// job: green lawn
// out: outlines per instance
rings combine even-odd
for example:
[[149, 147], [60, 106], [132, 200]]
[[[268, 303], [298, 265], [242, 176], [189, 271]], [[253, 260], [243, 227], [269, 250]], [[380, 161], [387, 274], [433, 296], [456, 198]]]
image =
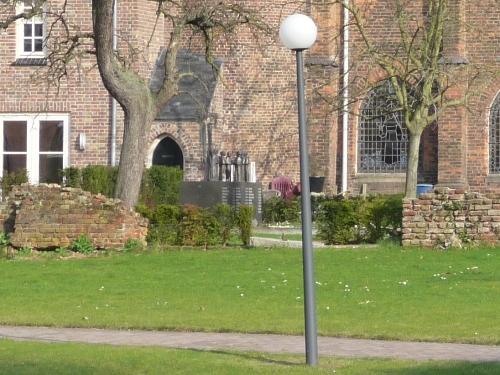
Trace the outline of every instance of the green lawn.
[[476, 364], [456, 362], [424, 362], [366, 359], [355, 359], [321, 358], [318, 368], [309, 368], [303, 365], [303, 358], [299, 356], [271, 355], [256, 353], [208, 352], [189, 350], [169, 350], [157, 348], [119, 347], [100, 345], [66, 344], [23, 342], [0, 340], [0, 373], [5, 375], [66, 374], [78, 375], [89, 374], [95, 375], [158, 374], [215, 374], [219, 375], [258, 374], [293, 374], [379, 375], [447, 375], [496, 374], [500, 373], [500, 364]]
[[[211, 251], [170, 251], [162, 253], [142, 253], [83, 259], [0, 260], [0, 302], [0, 324], [220, 331], [303, 333], [302, 273], [301, 251], [285, 249], [263, 249]], [[397, 246], [381, 248], [347, 250], [316, 250], [318, 326], [321, 335], [500, 344], [500, 252], [493, 248], [464, 251], [403, 250]]]

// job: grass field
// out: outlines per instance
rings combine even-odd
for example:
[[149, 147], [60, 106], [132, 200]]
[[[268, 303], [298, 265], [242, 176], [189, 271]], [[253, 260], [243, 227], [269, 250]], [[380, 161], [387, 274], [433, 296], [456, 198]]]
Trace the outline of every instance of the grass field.
[[[158, 329], [163, 330], [187, 330], [265, 332], [301, 334], [303, 330], [302, 267], [300, 251], [287, 249], [257, 249], [243, 250], [230, 249], [204, 252], [195, 250], [115, 255], [95, 258], [62, 260], [52, 259], [0, 260], [0, 304], [0, 324]], [[318, 323], [320, 334], [338, 336], [500, 344], [500, 252], [496, 249], [456, 250], [444, 252], [427, 250], [404, 250], [398, 247], [385, 246], [378, 248], [347, 250], [316, 250], [316, 265]]]
[[318, 368], [309, 368], [303, 365], [303, 358], [299, 356], [270, 355], [257, 353], [211, 352], [187, 350], [169, 350], [157, 348], [119, 347], [100, 345], [66, 344], [23, 342], [0, 340], [0, 373], [7, 375], [63, 374], [82, 375], [171, 374], [210, 374], [225, 375], [254, 374], [305, 374], [366, 375], [436, 375], [483, 375], [500, 373], [500, 364], [476, 364], [456, 362], [422, 362], [372, 359], [357, 359], [321, 358]]

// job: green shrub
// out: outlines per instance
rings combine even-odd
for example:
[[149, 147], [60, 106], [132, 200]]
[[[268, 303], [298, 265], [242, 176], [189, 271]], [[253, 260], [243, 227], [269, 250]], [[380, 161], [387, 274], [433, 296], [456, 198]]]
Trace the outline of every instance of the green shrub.
[[221, 240], [221, 244], [225, 246], [229, 240], [231, 233], [232, 228], [235, 226], [235, 215], [234, 211], [230, 205], [224, 204], [218, 204], [212, 208], [212, 213], [219, 223], [220, 235]]
[[140, 251], [143, 250], [144, 247], [142, 242], [136, 239], [128, 239], [124, 245], [123, 247], [123, 251], [126, 252]]
[[27, 257], [31, 255], [33, 250], [31, 247], [25, 246], [26, 247], [22, 247], [17, 251], [17, 255], [23, 257]]
[[182, 245], [193, 246], [204, 246], [220, 244], [221, 242], [220, 231], [220, 225], [216, 217], [209, 212], [209, 211], [193, 205], [184, 205], [181, 210], [181, 218], [179, 228], [179, 240]]
[[298, 199], [286, 200], [279, 197], [273, 197], [263, 202], [263, 222], [272, 224], [273, 223], [296, 222], [300, 221], [300, 202]]
[[174, 245], [179, 243], [178, 234], [179, 223], [181, 216], [181, 211], [179, 207], [174, 205], [160, 205], [154, 209], [151, 209], [146, 206], [138, 206], [138, 211], [150, 220], [150, 226], [148, 231], [147, 240], [150, 243], [156, 243], [168, 245]]
[[163, 204], [173, 205], [174, 204], [178, 204], [180, 195], [180, 188], [183, 177], [183, 171], [177, 167], [153, 166], [150, 168], [145, 170], [141, 186], [140, 202], [145, 205], [151, 207], [157, 206]]
[[397, 235], [399, 230], [402, 226], [402, 195], [396, 195], [392, 196], [377, 196], [369, 198], [368, 203], [368, 208], [369, 214], [364, 224], [367, 230], [367, 240], [370, 242], [375, 242], [384, 238]]
[[64, 186], [75, 188], [80, 188], [81, 186], [82, 181], [81, 180], [82, 178], [80, 169], [76, 167], [69, 167], [64, 169], [60, 172], [62, 181], [63, 181]]
[[2, 177], [1, 182], [2, 194], [5, 198], [11, 190], [13, 186], [28, 182], [28, 175], [26, 170], [24, 169], [18, 171], [6, 173]]
[[90, 254], [95, 251], [95, 249], [90, 238], [88, 236], [84, 235], [80, 235], [77, 239], [73, 241], [70, 247], [72, 251], [84, 254]]
[[0, 248], [2, 248], [6, 247], [10, 245], [10, 240], [9, 235], [8, 233], [0, 232]]
[[117, 172], [118, 171], [117, 167], [113, 167], [100, 165], [88, 165], [81, 170], [81, 188], [94, 194], [102, 194], [109, 197], [113, 197], [116, 184]]
[[240, 232], [240, 238], [244, 246], [249, 246], [252, 232], [253, 208], [252, 206], [247, 206], [242, 205], [239, 208], [237, 215], [237, 224], [239, 228]]
[[317, 214], [316, 226], [319, 238], [329, 244], [340, 244], [358, 242], [361, 240], [361, 232], [360, 227], [363, 221], [361, 217], [363, 210], [362, 208], [363, 200], [356, 198], [351, 199], [335, 199], [325, 200], [321, 205]]
[[318, 207], [316, 225], [318, 232], [318, 237], [323, 240], [328, 244], [340, 244], [366, 242], [375, 242], [381, 239], [397, 234], [397, 230], [401, 228], [402, 216], [402, 196], [374, 196], [366, 199], [359, 198], [341, 199], [336, 198], [323, 200]]

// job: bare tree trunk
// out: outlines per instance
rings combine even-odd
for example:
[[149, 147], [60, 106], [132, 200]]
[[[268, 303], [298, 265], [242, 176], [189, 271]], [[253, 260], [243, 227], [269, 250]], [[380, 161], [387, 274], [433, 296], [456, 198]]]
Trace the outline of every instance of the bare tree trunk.
[[156, 113], [155, 107], [148, 103], [138, 106], [134, 106], [125, 111], [123, 141], [121, 149], [117, 180], [115, 193], [115, 197], [119, 198], [128, 207], [132, 207], [137, 204], [140, 192], [141, 182], [146, 160], [148, 147], [148, 135]]
[[419, 149], [421, 137], [421, 132], [415, 134], [409, 133], [409, 144], [407, 166], [406, 180], [405, 197], [408, 198], [416, 198], [417, 173], [418, 171]]

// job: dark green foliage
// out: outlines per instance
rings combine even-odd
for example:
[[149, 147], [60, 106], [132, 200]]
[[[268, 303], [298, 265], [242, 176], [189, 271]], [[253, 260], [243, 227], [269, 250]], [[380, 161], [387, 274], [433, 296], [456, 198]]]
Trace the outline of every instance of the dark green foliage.
[[181, 183], [183, 179], [183, 171], [177, 167], [153, 166], [150, 168], [145, 170], [141, 187], [141, 191], [140, 202], [150, 207], [152, 207], [163, 204], [178, 204], [179, 200]]
[[359, 198], [341, 199], [327, 199], [320, 203], [318, 210], [316, 224], [318, 232], [318, 237], [328, 244], [339, 244], [369, 242], [375, 242], [386, 237], [397, 234], [397, 230], [401, 227], [402, 217], [402, 196], [377, 196], [366, 199]]
[[99, 165], [88, 165], [81, 170], [81, 188], [94, 194], [100, 193], [109, 197], [113, 196], [116, 183], [118, 168], [114, 167]]
[[128, 239], [123, 247], [123, 251], [128, 252], [138, 251], [143, 250], [144, 246], [142, 242], [136, 239]]
[[155, 243], [171, 245], [178, 244], [178, 232], [181, 215], [181, 211], [179, 207], [174, 205], [160, 205], [154, 209], [150, 209], [146, 206], [143, 205], [136, 208], [137, 211], [150, 220], [150, 225], [148, 233], [147, 240], [150, 243]]
[[68, 187], [78, 188], [81, 187], [81, 171], [79, 168], [75, 167], [69, 167], [61, 171], [61, 175], [64, 185]]
[[239, 208], [237, 215], [237, 222], [240, 232], [240, 237], [245, 247], [250, 245], [250, 240], [252, 232], [253, 208], [252, 206], [247, 206], [241, 205]]
[[84, 254], [90, 254], [95, 251], [95, 249], [89, 237], [85, 235], [80, 235], [77, 239], [73, 241], [70, 247], [71, 251], [78, 252]]
[[300, 204], [298, 199], [286, 200], [279, 197], [273, 197], [263, 202], [263, 221], [266, 223], [270, 223], [299, 222], [300, 218]]
[[237, 214], [230, 205], [220, 204], [210, 209], [206, 209], [191, 205], [180, 206], [174, 205], [160, 205], [155, 208], [151, 208], [145, 205], [138, 205], [135, 210], [148, 219], [150, 223], [147, 239], [148, 243], [154, 243], [162, 245], [205, 246], [226, 245], [234, 228], [239, 227], [242, 241], [247, 246], [250, 240], [253, 211], [252, 207], [243, 206]]
[[229, 239], [231, 234], [231, 230], [235, 225], [235, 215], [234, 211], [230, 205], [224, 204], [219, 204], [211, 209], [213, 214], [219, 223], [220, 235], [222, 245], [226, 245]]
[[363, 220], [361, 218], [361, 199], [331, 199], [323, 202], [318, 212], [317, 216], [316, 225], [318, 233], [318, 237], [328, 244], [337, 244], [350, 243], [359, 241], [359, 228]]
[[[180, 188], [183, 177], [183, 172], [179, 168], [160, 166], [154, 166], [144, 171], [141, 188], [140, 203], [149, 207], [154, 207], [163, 204], [177, 204], [179, 200]], [[79, 188], [95, 194], [99, 193], [113, 198], [116, 183], [118, 168], [101, 165], [90, 165], [81, 169], [74, 167], [64, 169], [61, 173], [65, 186]]]
[[181, 217], [178, 236], [181, 242], [181, 244], [189, 246], [204, 246], [220, 244], [220, 226], [216, 217], [210, 214], [207, 210], [191, 205], [184, 205], [181, 210]]
[[5, 198], [11, 190], [14, 185], [19, 185], [28, 182], [28, 175], [26, 170], [24, 169], [18, 171], [7, 173], [5, 173], [1, 180], [2, 193]]
[[368, 201], [368, 208], [369, 214], [367, 219], [365, 218], [364, 224], [367, 230], [367, 237], [368, 242], [375, 242], [388, 236], [393, 236], [397, 234], [397, 230], [402, 227], [402, 195], [395, 195], [393, 196], [379, 196], [371, 197]]

